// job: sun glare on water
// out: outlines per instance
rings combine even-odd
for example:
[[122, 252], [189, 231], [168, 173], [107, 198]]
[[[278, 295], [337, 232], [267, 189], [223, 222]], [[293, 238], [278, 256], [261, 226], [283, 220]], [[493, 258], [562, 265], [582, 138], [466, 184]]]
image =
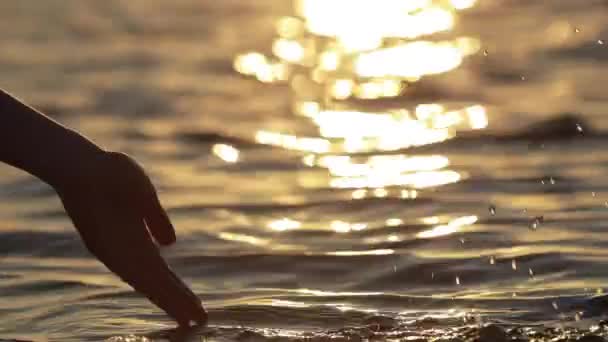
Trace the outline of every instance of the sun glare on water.
[[[416, 102], [409, 94], [410, 89], [455, 70], [480, 51], [480, 43], [476, 38], [454, 34], [458, 21], [458, 12], [476, 6], [476, 0], [293, 0], [294, 15], [277, 19], [276, 25], [277, 36], [271, 47], [272, 56], [250, 51], [236, 57], [234, 67], [241, 74], [267, 83], [282, 84], [291, 90], [293, 115], [305, 118], [317, 129], [317, 134], [298, 134], [297, 130], [287, 131], [260, 130], [255, 135], [256, 142], [302, 153], [302, 165], [327, 171], [327, 188], [352, 190], [352, 200], [395, 197], [404, 200], [414, 200], [425, 194], [423, 190], [461, 181], [466, 175], [452, 168], [449, 158], [445, 155], [417, 153], [415, 148], [445, 142], [455, 137], [460, 130], [481, 130], [488, 126], [487, 108], [477, 102], [457, 103]], [[465, 216], [419, 233], [417, 238], [430, 238], [450, 234], [476, 222], [476, 216]], [[300, 229], [303, 223], [284, 218], [278, 218], [268, 224], [269, 229], [278, 232]], [[367, 225], [335, 221], [328, 228], [338, 233], [348, 233], [367, 228]], [[235, 154], [224, 148], [219, 157], [233, 159]]]

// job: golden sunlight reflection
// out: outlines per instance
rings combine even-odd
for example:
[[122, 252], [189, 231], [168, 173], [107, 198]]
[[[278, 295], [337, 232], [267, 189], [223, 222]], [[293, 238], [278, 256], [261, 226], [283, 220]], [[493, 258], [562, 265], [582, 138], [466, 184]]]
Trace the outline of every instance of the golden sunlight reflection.
[[302, 225], [301, 222], [297, 221], [287, 218], [283, 218], [281, 219], [272, 221], [268, 223], [268, 227], [273, 230], [281, 232], [283, 231], [299, 229]]
[[[367, 148], [376, 148], [387, 150], [438, 142], [446, 139], [450, 136], [447, 131], [430, 128], [427, 123], [419, 120], [412, 119], [407, 111], [389, 112], [369, 112], [334, 110], [327, 110], [309, 116], [319, 128], [321, 135], [327, 138], [342, 138], [346, 148], [349, 140], [369, 138], [375, 138], [377, 141]], [[407, 134], [413, 135], [408, 139]], [[393, 141], [399, 141], [398, 145]], [[348, 121], [348, 125], [343, 124]]]
[[239, 150], [230, 145], [224, 144], [215, 144], [212, 148], [212, 152], [221, 159], [229, 163], [235, 163], [238, 161], [240, 152]]
[[[306, 19], [306, 29], [315, 35], [335, 38], [346, 51], [359, 51], [377, 48], [382, 44], [382, 40], [387, 37], [412, 39], [417, 37], [451, 29], [454, 24], [454, 12], [457, 6], [445, 6], [435, 5], [431, 0], [411, 0], [407, 1], [379, 0], [372, 1], [364, 0], [297, 0], [295, 7], [299, 15]], [[457, 8], [464, 8], [461, 3]]]
[[226, 232], [221, 232], [219, 235], [220, 238], [226, 240], [245, 243], [258, 246], [265, 246], [270, 244], [270, 240], [260, 238], [248, 235]]
[[287, 71], [287, 67], [285, 64], [278, 62], [273, 62], [266, 58], [266, 56], [256, 52], [252, 52], [237, 56], [234, 62], [234, 68], [240, 73], [244, 75], [257, 77], [255, 78], [264, 83], [269, 83], [286, 80], [288, 76]]
[[390, 255], [395, 253], [396, 252], [392, 249], [375, 249], [377, 250], [373, 250], [351, 251], [341, 251], [327, 252], [326, 255], [341, 256], [356, 256], [377, 255]]
[[311, 305], [301, 302], [292, 301], [288, 300], [272, 299], [270, 304], [273, 306], [285, 307], [302, 308], [306, 308], [311, 306]]
[[367, 195], [367, 190], [365, 189], [357, 189], [352, 192], [352, 199], [362, 199], [366, 197]]
[[[415, 82], [425, 82], [427, 77], [449, 72], [461, 66], [468, 57], [479, 52], [481, 45], [478, 39], [454, 33], [458, 12], [476, 6], [477, 0], [293, 0], [295, 15], [278, 18], [271, 56], [250, 52], [235, 57], [234, 68], [240, 73], [268, 83], [284, 83], [291, 88], [293, 113], [310, 120], [317, 132], [303, 135], [294, 127], [282, 131], [260, 130], [255, 133], [255, 142], [304, 153], [301, 160], [305, 166], [327, 170], [329, 188], [352, 189], [351, 198], [357, 200], [368, 198], [390, 198], [414, 199], [419, 196], [418, 190], [458, 182], [466, 176], [451, 168], [447, 156], [407, 153], [409, 148], [439, 143], [452, 139], [461, 130], [479, 130], [488, 127], [488, 115], [485, 107], [476, 103], [415, 103], [397, 100], [406, 95]], [[431, 237], [449, 234], [459, 228], [457, 220], [422, 233], [420, 237]], [[329, 228], [339, 234], [367, 228], [364, 224], [333, 221]], [[276, 232], [301, 228], [298, 222], [282, 219], [269, 223], [268, 227]]]
[[330, 291], [316, 290], [304, 288], [299, 289], [295, 290], [296, 293], [305, 295], [320, 296], [318, 297], [327, 296], [349, 296], [347, 297], [356, 296], [367, 296], [382, 295], [384, 292], [338, 292]]
[[335, 220], [330, 223], [330, 228], [337, 233], [348, 233], [352, 231], [360, 231], [365, 229], [368, 227], [366, 223], [350, 223], [338, 220]]
[[460, 10], [465, 9], [467, 9], [473, 7], [477, 2], [477, 0], [451, 0], [451, 2], [454, 7], [455, 8]]
[[278, 243], [270, 239], [258, 237], [251, 235], [229, 232], [220, 232], [217, 236], [221, 239], [250, 245], [260, 247], [271, 248], [275, 250], [286, 251], [292, 251], [301, 249], [301, 247], [297, 245], [285, 244]]
[[[376, 150], [389, 151], [441, 142], [453, 137], [455, 128], [481, 129], [487, 127], [488, 123], [485, 108], [479, 105], [475, 105], [456, 110], [449, 110], [438, 104], [421, 104], [416, 107], [413, 113], [403, 109], [399, 110], [388, 110], [384, 112], [371, 112], [340, 110], [318, 110], [321, 104], [314, 104], [308, 101], [302, 103], [296, 107], [296, 112], [309, 118], [318, 126], [320, 135], [326, 138], [323, 143], [326, 153], [330, 150], [354, 153], [359, 152], [367, 152]], [[282, 145], [287, 148], [302, 150], [297, 144], [273, 143]], [[273, 133], [264, 132], [265, 136]]]
[[389, 193], [388, 190], [387, 190], [383, 188], [375, 188], [373, 192], [374, 196], [378, 198], [382, 198], [387, 197]]
[[362, 99], [374, 99], [390, 97], [395, 97], [401, 94], [405, 87], [402, 81], [397, 79], [374, 79], [359, 83], [354, 87], [352, 95], [357, 98]]
[[403, 224], [403, 220], [402, 220], [398, 218], [391, 218], [387, 219], [386, 222], [385, 222], [387, 226], [392, 227], [398, 226], [402, 224]]
[[335, 308], [342, 312], [354, 311], [361, 312], [374, 313], [378, 312], [378, 310], [372, 309], [366, 309], [342, 303], [325, 303], [322, 305]]
[[285, 61], [295, 63], [300, 61], [304, 58], [305, 50], [303, 46], [299, 42], [292, 40], [285, 39], [281, 38], [274, 41], [272, 49], [275, 55]]
[[466, 41], [461, 44], [457, 42], [437, 42], [418, 41], [420, 42], [407, 43], [399, 46], [363, 53], [356, 58], [355, 63], [355, 70], [358, 75], [364, 77], [402, 77], [408, 80], [416, 80], [425, 75], [430, 75], [442, 73], [452, 70], [459, 66], [462, 62], [464, 57], [470, 54], [477, 52], [477, 44], [472, 41]]
[[433, 225], [435, 224], [439, 224], [440, 220], [440, 218], [436, 216], [433, 216], [429, 217], [425, 217], [420, 220], [425, 224]]
[[418, 197], [418, 191], [416, 190], [401, 190], [401, 194], [400, 197], [404, 199], [414, 199]]
[[384, 155], [380, 156], [372, 156], [363, 161], [359, 162], [355, 161], [349, 156], [323, 156], [318, 159], [317, 165], [325, 167], [329, 170], [332, 175], [345, 177], [364, 176], [372, 177], [375, 175], [381, 178], [405, 172], [426, 170], [427, 171], [440, 169], [447, 166], [449, 163], [448, 159], [442, 156], [421, 156], [407, 157], [403, 155]]
[[454, 171], [447, 170], [445, 171], [419, 172], [406, 174], [402, 174], [387, 178], [380, 179], [364, 177], [335, 177], [330, 182], [330, 186], [336, 188], [369, 188], [385, 186], [406, 186], [420, 189], [458, 182], [461, 178], [460, 174]]
[[[319, 166], [327, 169], [332, 177], [330, 185], [337, 188], [375, 188], [372, 194], [376, 197], [386, 197], [388, 193], [384, 186], [408, 186], [416, 188], [422, 188], [456, 182], [460, 179], [460, 175], [453, 171], [441, 170], [449, 165], [448, 159], [440, 155], [408, 157], [404, 155], [375, 155], [359, 161], [349, 156], [343, 155], [336, 156], [328, 155], [317, 158], [308, 156], [305, 164], [312, 166]], [[353, 193], [353, 198], [363, 198], [367, 196], [365, 192]]]
[[477, 222], [478, 218], [477, 216], [464, 216], [451, 220], [448, 224], [436, 226], [431, 229], [423, 231], [417, 234], [417, 238], [433, 238], [452, 234], [458, 231], [467, 226], [469, 226]]
[[469, 107], [466, 111], [472, 129], [482, 129], [488, 127], [488, 122], [487, 115], [484, 107], [479, 105]]
[[294, 135], [265, 131], [258, 131], [255, 138], [258, 143], [281, 147], [286, 149], [319, 153], [325, 153], [330, 151], [331, 144], [328, 140], [321, 138], [316, 138], [298, 137]]

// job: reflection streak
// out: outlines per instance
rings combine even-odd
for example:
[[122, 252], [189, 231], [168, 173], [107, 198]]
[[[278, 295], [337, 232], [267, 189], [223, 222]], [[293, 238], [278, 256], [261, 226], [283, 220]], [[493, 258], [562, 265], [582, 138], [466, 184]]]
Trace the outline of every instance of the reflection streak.
[[212, 152], [221, 159], [227, 162], [231, 163], [235, 163], [238, 161], [240, 153], [239, 150], [230, 145], [224, 144], [215, 144], [212, 148]]
[[355, 60], [355, 70], [358, 75], [364, 77], [401, 77], [411, 80], [416, 80], [425, 75], [432, 75], [446, 72], [454, 69], [460, 65], [466, 55], [465, 49], [452, 42], [443, 42], [437, 43], [421, 41], [405, 44], [400, 46], [382, 49], [362, 54]]
[[[403, 199], [416, 199], [421, 189], [459, 182], [464, 177], [460, 172], [450, 169], [450, 160], [444, 155], [407, 154], [405, 149], [442, 142], [453, 138], [459, 130], [484, 130], [488, 125], [486, 107], [475, 103], [463, 104], [418, 103], [407, 107], [390, 106], [374, 101], [407, 95], [409, 89], [415, 82], [424, 82], [426, 77], [442, 74], [460, 67], [468, 57], [479, 52], [480, 44], [477, 39], [464, 36], [442, 36], [441, 40], [431, 39], [430, 35], [452, 30], [456, 24], [456, 12], [475, 6], [477, 0], [293, 0], [297, 17], [282, 17], [276, 24], [277, 36], [272, 47], [273, 57], [251, 52], [236, 57], [234, 67], [238, 72], [265, 82], [276, 83], [288, 81], [293, 93], [292, 109], [295, 114], [309, 119], [318, 128], [318, 135], [262, 130], [255, 134], [255, 142], [304, 153], [301, 160], [305, 166], [327, 170], [329, 188], [351, 189], [350, 198], [360, 200], [370, 197], [381, 198], [392, 196]], [[428, 218], [424, 223], [436, 226], [416, 234], [420, 238], [431, 238], [452, 234], [477, 221], [477, 216], [464, 216], [439, 225], [439, 217]], [[329, 223], [329, 230], [339, 234], [368, 229], [366, 224], [334, 220]], [[268, 229], [281, 232], [301, 228], [303, 223], [286, 218], [268, 222]], [[393, 250], [330, 252], [334, 255], [392, 254]], [[386, 218], [386, 227], [398, 227], [404, 223], [400, 218]], [[390, 241], [399, 241], [400, 235], [392, 234], [386, 238]]]
[[309, 32], [319, 36], [334, 37], [346, 51], [357, 51], [378, 48], [385, 37], [394, 37], [411, 39], [421, 36], [451, 29], [454, 24], [453, 8], [439, 6], [428, 0], [411, 0], [407, 1], [379, 0], [372, 1], [362, 0], [298, 0], [295, 5], [300, 16], [306, 19], [306, 27]]
[[465, 216], [454, 219], [445, 225], [436, 226], [429, 230], [423, 231], [417, 234], [417, 238], [433, 238], [452, 234], [459, 231], [464, 227], [469, 226], [477, 222], [478, 218], [477, 216]]

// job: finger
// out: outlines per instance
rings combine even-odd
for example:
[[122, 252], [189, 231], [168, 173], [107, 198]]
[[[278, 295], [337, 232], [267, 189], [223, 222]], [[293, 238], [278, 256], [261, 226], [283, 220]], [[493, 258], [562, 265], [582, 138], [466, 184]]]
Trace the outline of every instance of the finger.
[[[177, 282], [172, 281], [169, 277], [165, 278], [160, 277], [164, 280], [157, 279], [147, 289], [145, 284], [151, 284], [146, 282], [142, 282], [143, 286], [140, 291], [149, 298], [178, 322], [181, 327], [188, 327], [191, 321], [195, 321], [199, 324], [204, 324], [206, 321], [206, 313], [200, 304], [200, 300], [191, 294], [188, 288], [182, 289]], [[141, 284], [135, 280], [134, 284]]]
[[[118, 222], [124, 222], [125, 213], [116, 213], [97, 217], [88, 210], [83, 202], [71, 200], [67, 198], [62, 201], [65, 208], [79, 232], [87, 248], [91, 252], [108, 268], [137, 291], [146, 296], [149, 300], [176, 320], [180, 326], [188, 326], [191, 319], [187, 311], [178, 309], [181, 305], [174, 305], [170, 297], [176, 291], [164, 290], [172, 286], [155, 286], [159, 276], [149, 271], [156, 264], [165, 264], [151, 240], [147, 231], [140, 220], [139, 225], [136, 219], [130, 220], [133, 224], [120, 227]], [[99, 234], [99, 224], [107, 225], [103, 235]], [[137, 253], [128, 253], [133, 250]], [[158, 255], [155, 260], [154, 253]], [[166, 277], [172, 281], [172, 277]]]
[[176, 241], [176, 235], [175, 230], [166, 212], [160, 203], [155, 191], [153, 192], [153, 198], [149, 200], [149, 204], [145, 211], [144, 216], [146, 224], [151, 234], [158, 243], [162, 245], [170, 245]]
[[170, 245], [176, 241], [176, 232], [165, 210], [161, 204], [154, 186], [139, 164], [138, 166], [142, 172], [143, 184], [143, 192], [145, 197], [143, 200], [143, 213], [146, 224], [151, 234], [158, 243], [162, 245]]
[[193, 305], [191, 308], [190, 314], [191, 319], [199, 325], [206, 325], [208, 320], [208, 315], [201, 302], [199, 298], [184, 284], [182, 280], [177, 277], [173, 271], [169, 270], [174, 282], [184, 290], [192, 300]]
[[182, 326], [188, 326], [191, 320], [201, 321], [204, 312], [199, 300], [190, 290], [171, 270], [162, 257], [149, 236], [142, 221], [138, 221], [136, 217], [132, 217], [121, 220], [125, 226], [121, 227], [120, 231], [131, 231], [119, 242], [121, 253], [114, 253], [115, 257], [123, 253], [112, 265], [112, 269], [138, 291], [142, 293], [177, 321]]
[[109, 153], [115, 163], [120, 166], [124, 180], [129, 188], [128, 193], [132, 194], [136, 200], [136, 203], [131, 203], [143, 216], [150, 233], [159, 244], [164, 245], [173, 244], [176, 240], [175, 230], [169, 219], [167, 214], [160, 203], [156, 190], [150, 179], [142, 166], [129, 156], [121, 153]]
[[186, 314], [188, 318], [188, 322], [193, 321], [200, 325], [205, 325], [207, 322], [207, 313], [203, 307], [201, 301], [179, 277], [167, 266], [166, 271], [170, 279], [168, 281], [175, 286], [176, 292], [180, 292], [183, 296], [183, 303], [179, 305], [179, 310]]
[[142, 267], [143, 263], [140, 258], [133, 258], [131, 262], [123, 263], [111, 268], [136, 290], [145, 296], [157, 306], [178, 322], [180, 326], [188, 326], [191, 319], [189, 311], [189, 306], [190, 298], [174, 285], [171, 279], [165, 275], [159, 274], [160, 272], [151, 270], [150, 267]]

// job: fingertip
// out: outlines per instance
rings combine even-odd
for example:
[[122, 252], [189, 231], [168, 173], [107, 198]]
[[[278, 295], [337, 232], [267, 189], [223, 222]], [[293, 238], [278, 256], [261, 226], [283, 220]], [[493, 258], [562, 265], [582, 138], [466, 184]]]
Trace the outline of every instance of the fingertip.
[[207, 325], [208, 319], [208, 315], [205, 309], [201, 306], [199, 311], [195, 319], [196, 323], [201, 326], [206, 325]]
[[140, 209], [149, 231], [156, 242], [161, 245], [170, 245], [176, 242], [176, 232], [166, 211], [160, 201], [155, 187], [141, 166], [134, 162], [134, 164], [140, 169], [140, 190], [141, 200]]

